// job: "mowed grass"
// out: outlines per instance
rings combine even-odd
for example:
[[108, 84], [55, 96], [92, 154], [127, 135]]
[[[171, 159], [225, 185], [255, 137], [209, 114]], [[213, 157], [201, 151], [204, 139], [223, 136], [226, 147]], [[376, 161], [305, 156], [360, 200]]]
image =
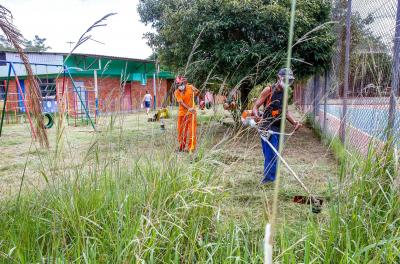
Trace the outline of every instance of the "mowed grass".
[[[11, 146], [6, 144], [7, 161], [2, 160], [1, 167], [17, 161], [18, 166], [0, 170], [0, 180], [9, 183], [9, 193], [4, 193], [0, 205], [0, 262], [9, 263], [200, 263], [259, 263], [263, 261], [263, 246], [264, 226], [268, 222], [273, 186], [261, 187], [262, 157], [258, 135], [251, 131], [235, 132], [220, 123], [225, 113], [199, 113], [199, 149], [192, 155], [174, 152], [177, 146], [174, 119], [166, 120], [166, 130], [161, 130], [159, 123], [148, 122], [145, 113], [101, 119], [96, 134], [88, 127], [66, 127], [61, 140], [56, 145], [56, 129], [49, 131], [52, 144], [51, 150], [45, 152], [35, 146], [30, 148], [29, 132], [22, 126], [6, 127], [7, 135], [0, 140], [19, 140], [24, 142], [16, 146], [13, 154]], [[291, 203], [292, 195], [305, 194], [287, 171], [283, 171], [283, 182], [280, 188], [278, 230], [274, 251], [275, 262], [283, 263], [394, 263], [399, 260], [399, 201], [396, 189], [391, 184], [395, 178], [388, 155], [378, 155], [372, 151], [368, 160], [347, 158], [348, 163], [341, 166], [347, 168], [339, 170], [336, 162], [329, 150], [322, 146], [311, 130], [304, 128], [295, 136], [289, 139], [285, 152], [288, 161], [315, 193], [325, 197], [325, 205], [321, 214], [312, 214], [309, 206]], [[28, 161], [21, 195], [18, 200], [19, 185], [26, 159]]]

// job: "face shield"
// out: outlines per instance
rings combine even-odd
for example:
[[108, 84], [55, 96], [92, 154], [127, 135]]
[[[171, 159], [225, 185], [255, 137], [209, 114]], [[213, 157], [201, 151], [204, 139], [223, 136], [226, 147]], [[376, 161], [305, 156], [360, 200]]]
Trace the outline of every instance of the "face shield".
[[279, 83], [282, 88], [288, 88], [293, 85], [294, 81], [294, 79], [289, 79], [288, 82], [287, 86], [286, 84], [286, 77], [284, 76], [280, 76], [280, 81]]
[[185, 77], [180, 75], [181, 76], [177, 76], [175, 80], [175, 82], [177, 86], [177, 88], [181, 91], [183, 91], [184, 90], [186, 86], [186, 82], [187, 82]]
[[183, 91], [185, 89], [185, 85], [186, 84], [182, 83], [178, 85], [178, 89], [181, 91]]

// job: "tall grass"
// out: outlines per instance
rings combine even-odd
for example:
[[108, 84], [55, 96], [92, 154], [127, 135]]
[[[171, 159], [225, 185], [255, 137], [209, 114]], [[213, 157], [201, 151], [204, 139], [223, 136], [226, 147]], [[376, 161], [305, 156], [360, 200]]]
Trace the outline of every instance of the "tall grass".
[[[188, 156], [178, 156], [168, 149], [155, 153], [146, 153], [126, 159], [126, 150], [124, 134], [115, 127], [115, 123], [89, 147], [82, 164], [72, 169], [66, 169], [58, 175], [61, 181], [50, 181], [46, 189], [30, 194], [22, 194], [18, 202], [12, 198], [7, 201], [0, 202], [0, 262], [9, 263], [38, 263], [42, 262], [61, 263], [75, 262], [80, 263], [153, 263], [222, 262], [230, 259], [256, 263], [259, 240], [249, 241], [247, 235], [251, 230], [228, 222], [221, 223], [216, 205], [221, 196], [220, 188], [212, 183], [212, 179], [215, 175], [215, 164], [199, 155], [195, 160]], [[52, 175], [46, 175], [50, 180]]]
[[[217, 160], [214, 164], [202, 146], [197, 157], [177, 156], [168, 150], [127, 160], [119, 153], [125, 150], [123, 133], [107, 131], [96, 147], [89, 148], [89, 158], [77, 169], [64, 171], [61, 178], [65, 181], [52, 184], [42, 191], [21, 195], [19, 202], [12, 198], [0, 202], [0, 263], [38, 263], [42, 262], [63, 263], [67, 262], [90, 263], [261, 263], [263, 258], [262, 246], [264, 222], [255, 227], [241, 218], [241, 222], [220, 215], [218, 205], [223, 195], [215, 180]], [[400, 252], [400, 200], [394, 183], [396, 171], [390, 151], [378, 153], [371, 147], [369, 155], [365, 160], [339, 151], [340, 161], [346, 161], [346, 169], [341, 170], [339, 186], [332, 186], [329, 203], [323, 210], [328, 217], [320, 218], [310, 214], [302, 226], [285, 223], [279, 225], [274, 256], [276, 261], [283, 263], [398, 263]]]
[[399, 215], [400, 202], [397, 190], [394, 183], [395, 172], [390, 168], [392, 163], [385, 153], [376, 153], [371, 149], [370, 154], [366, 160], [351, 164], [347, 175], [343, 176], [344, 182], [340, 191], [336, 197], [337, 201], [330, 206], [330, 222], [324, 225], [315, 221], [310, 221], [310, 228], [306, 240], [311, 246], [310, 257], [324, 263], [399, 263], [400, 235]]
[[[284, 226], [281, 234], [281, 241], [282, 259], [284, 263], [400, 263], [400, 205], [399, 190], [396, 181], [398, 170], [392, 150], [392, 144], [388, 141], [382, 150], [376, 150], [371, 142], [367, 157], [345, 150], [338, 140], [334, 138], [329, 143], [340, 163], [339, 180], [336, 193], [331, 189], [331, 200], [328, 207], [329, 213], [329, 222], [321, 222], [318, 218], [314, 217], [307, 219], [307, 230], [297, 230], [295, 236], [288, 236]], [[319, 133], [318, 127], [315, 132]]]
[[[130, 144], [126, 136], [133, 136], [125, 130], [119, 131], [118, 127], [123, 125], [123, 120], [119, 119], [96, 139], [86, 154], [83, 164], [74, 169], [65, 169], [58, 175], [63, 181], [53, 181], [44, 189], [31, 194], [27, 193], [21, 195], [19, 202], [12, 198], [0, 202], [0, 263], [174, 263], [260, 263], [263, 259], [263, 222], [254, 227], [254, 221], [231, 219], [220, 213], [219, 204], [224, 194], [218, 184], [218, 155], [210, 155], [207, 149], [217, 147], [209, 142], [202, 143], [197, 156], [178, 156], [169, 149], [148, 153], [144, 152], [139, 156], [128, 153]], [[318, 217], [310, 213], [301, 226], [283, 222], [278, 225], [274, 258], [278, 263], [399, 263], [400, 243], [399, 204], [398, 191], [393, 184], [396, 172], [389, 152], [377, 153], [371, 148], [369, 156], [363, 159], [343, 151], [337, 154], [343, 156], [338, 160], [346, 162], [346, 169], [341, 170], [339, 186], [332, 186], [329, 203], [322, 209], [328, 217]], [[167, 142], [172, 139], [167, 136], [163, 139]], [[225, 144], [220, 144], [218, 148], [224, 148]], [[211, 125], [209, 133], [213, 133]]]
[[2, 203], [0, 218], [2, 225], [0, 232], [2, 241], [0, 246], [4, 259], [25, 263], [32, 262], [41, 262], [43, 257], [47, 261], [126, 263], [144, 260], [152, 262], [160, 262], [174, 259], [178, 262], [185, 259], [207, 258], [207, 242], [214, 234], [212, 198], [216, 195], [215, 190], [207, 186], [210, 174], [206, 171], [200, 172], [195, 166], [188, 170], [173, 161], [152, 160], [133, 164], [131, 169], [116, 163], [101, 170], [90, 169], [86, 171], [87, 177], [78, 176], [81, 180], [76, 184], [63, 184], [61, 188], [51, 188], [39, 194], [22, 197], [19, 204]]

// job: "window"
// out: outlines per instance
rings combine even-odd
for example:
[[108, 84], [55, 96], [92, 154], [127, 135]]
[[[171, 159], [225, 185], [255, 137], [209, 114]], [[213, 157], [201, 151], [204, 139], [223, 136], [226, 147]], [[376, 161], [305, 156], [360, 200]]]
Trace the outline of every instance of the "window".
[[0, 81], [0, 100], [4, 100], [5, 98], [5, 92], [6, 86], [3, 84], [6, 82]]
[[38, 79], [40, 89], [42, 97], [42, 98], [53, 99], [56, 97], [56, 84], [54, 79]]
[[4, 52], [0, 52], [0, 61], [1, 59], [0, 64], [0, 66], [8, 66], [6, 62], [5, 63], [6, 59], [6, 53]]

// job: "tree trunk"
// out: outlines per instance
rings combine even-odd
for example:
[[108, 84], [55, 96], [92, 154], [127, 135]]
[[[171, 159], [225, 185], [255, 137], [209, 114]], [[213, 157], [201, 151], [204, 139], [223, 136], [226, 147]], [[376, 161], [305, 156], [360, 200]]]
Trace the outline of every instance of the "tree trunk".
[[250, 82], [243, 82], [239, 89], [240, 94], [239, 95], [237, 99], [237, 105], [236, 109], [232, 110], [231, 111], [232, 117], [234, 121], [234, 125], [235, 129], [239, 129], [242, 127], [241, 120], [241, 115], [244, 110], [246, 110], [248, 103], [248, 97], [253, 87]]
[[249, 98], [248, 97], [253, 87], [250, 82], [245, 82], [241, 85], [240, 90], [240, 112], [242, 112], [245, 110], [246, 110], [249, 100]]

